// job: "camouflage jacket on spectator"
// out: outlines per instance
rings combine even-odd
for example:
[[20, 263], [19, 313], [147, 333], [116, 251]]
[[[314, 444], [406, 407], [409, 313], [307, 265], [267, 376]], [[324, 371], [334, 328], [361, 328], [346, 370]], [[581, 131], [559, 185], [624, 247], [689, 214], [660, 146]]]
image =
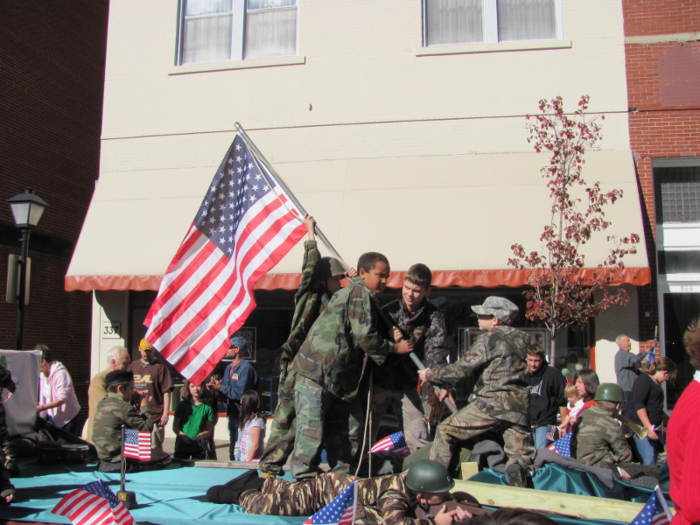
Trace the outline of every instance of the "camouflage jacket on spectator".
[[372, 309], [370, 292], [362, 282], [355, 282], [333, 295], [327, 306], [318, 317], [292, 364], [292, 371], [316, 382], [335, 396], [348, 400], [353, 399], [356, 395], [369, 358], [381, 366], [393, 345], [378, 334], [376, 327], [376, 314]]
[[524, 378], [528, 370], [526, 362], [526, 348], [530, 337], [526, 333], [505, 325], [499, 325], [478, 337], [467, 353], [456, 363], [428, 371], [426, 379], [432, 383], [447, 385], [454, 384], [462, 378], [480, 373], [469, 401], [482, 411], [492, 417], [520, 425], [528, 425], [529, 421], [528, 409], [529, 390]]
[[591, 407], [581, 412], [578, 417], [578, 421], [574, 428], [574, 446], [576, 459], [586, 465], [607, 468], [613, 468], [621, 464], [630, 462], [632, 458], [632, 453], [622, 431], [619, 421], [615, 419], [606, 411], [597, 407]]
[[402, 525], [425, 525], [435, 523], [431, 519], [417, 519], [415, 511], [418, 503], [415, 493], [407, 487], [405, 483], [407, 472], [369, 479], [359, 479], [347, 474], [339, 473], [325, 473], [311, 479], [296, 483], [274, 478], [266, 478], [260, 492], [252, 490], [242, 493], [239, 503], [247, 513], [286, 516], [311, 515], [327, 505], [339, 494], [354, 481], [358, 480], [358, 503], [355, 523], [361, 525], [377, 525], [381, 524]]
[[292, 322], [292, 327], [289, 337], [282, 347], [284, 351], [283, 359], [293, 359], [302, 345], [312, 325], [318, 317], [321, 307], [327, 303], [328, 299], [325, 285], [320, 282], [318, 274], [316, 270], [321, 257], [320, 253], [317, 247], [317, 242], [313, 240], [304, 242], [305, 253], [302, 269], [302, 281], [295, 295], [295, 309]]
[[122, 423], [127, 428], [145, 431], [151, 431], [154, 425], [152, 416], [147, 406], [141, 408], [140, 414], [130, 402], [125, 401], [120, 394], [109, 392], [106, 397], [98, 404], [93, 423], [93, 432], [92, 439], [98, 453], [100, 460], [113, 463], [121, 461], [122, 431]]
[[[446, 334], [446, 327], [444, 315], [433, 303], [425, 299], [422, 307], [415, 313], [408, 312], [404, 299], [400, 298], [384, 306], [383, 309], [392, 317], [406, 338], [410, 338], [416, 356], [423, 362], [426, 367], [434, 368], [445, 365], [448, 351], [445, 346]], [[386, 389], [403, 390], [416, 387], [418, 379], [416, 366], [408, 355], [393, 355], [388, 356], [379, 373], [375, 373], [374, 383]]]

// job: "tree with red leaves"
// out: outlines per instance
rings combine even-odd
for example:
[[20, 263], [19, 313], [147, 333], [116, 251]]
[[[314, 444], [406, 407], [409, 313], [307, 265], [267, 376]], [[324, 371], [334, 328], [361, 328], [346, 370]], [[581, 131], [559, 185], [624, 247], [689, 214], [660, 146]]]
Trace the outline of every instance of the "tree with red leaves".
[[[641, 240], [638, 234], [632, 234], [626, 237], [607, 236], [612, 246], [606, 259], [595, 268], [585, 271], [585, 257], [581, 250], [595, 232], [605, 231], [611, 224], [605, 217], [603, 208], [614, 203], [623, 196], [622, 190], [601, 191], [599, 181], [589, 186], [582, 177], [585, 151], [593, 150], [602, 136], [599, 120], [604, 120], [604, 116], [589, 119], [586, 114], [590, 97], [584, 95], [578, 103], [579, 108], [571, 115], [565, 114], [561, 97], [539, 101], [540, 115], [527, 116], [528, 142], [533, 144], [536, 152], [550, 153], [550, 164], [541, 170], [549, 188], [552, 201], [551, 218], [540, 238], [544, 244], [541, 250], [527, 253], [521, 243], [511, 246], [515, 257], [508, 260], [509, 265], [528, 272], [527, 281], [531, 288], [523, 292], [527, 299], [526, 318], [542, 321], [551, 335], [554, 356], [554, 339], [560, 330], [573, 325], [585, 326], [591, 318], [599, 315], [612, 305], [625, 305], [630, 301], [627, 293], [619, 287], [614, 292], [610, 287], [615, 280], [619, 280], [627, 271], [622, 260], [625, 255], [636, 253], [636, 244]], [[585, 203], [571, 192], [585, 195]]]

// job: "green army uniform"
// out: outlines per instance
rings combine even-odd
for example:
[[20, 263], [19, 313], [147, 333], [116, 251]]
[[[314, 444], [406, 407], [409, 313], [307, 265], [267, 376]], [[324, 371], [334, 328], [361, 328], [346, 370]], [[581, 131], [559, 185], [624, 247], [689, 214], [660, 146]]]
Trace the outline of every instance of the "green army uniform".
[[93, 425], [93, 442], [96, 448], [100, 462], [98, 470], [105, 472], [118, 471], [122, 457], [122, 424], [127, 428], [151, 432], [154, 425], [152, 416], [147, 406], [141, 407], [140, 414], [131, 403], [124, 400], [121, 394], [108, 392], [107, 397], [100, 401], [96, 410]]
[[574, 428], [575, 455], [577, 460], [586, 465], [607, 468], [614, 468], [632, 460], [632, 452], [625, 438], [619, 421], [615, 419], [606, 411], [597, 407], [590, 407], [582, 412], [578, 418], [578, 422]]
[[418, 502], [416, 493], [407, 487], [406, 482], [407, 472], [377, 478], [361, 479], [345, 473], [325, 473], [311, 480], [295, 483], [281, 479], [269, 478], [265, 479], [260, 490], [248, 490], [241, 493], [237, 503], [248, 513], [284, 516], [310, 516], [328, 504], [354, 481], [358, 481], [358, 502], [356, 524], [360, 525], [379, 524], [404, 525], [425, 525], [435, 523], [428, 519], [416, 519], [416, 509]]
[[525, 358], [529, 335], [506, 325], [497, 325], [489, 332], [481, 334], [465, 355], [456, 363], [426, 372], [426, 380], [436, 384], [451, 385], [463, 378], [481, 371], [468, 405], [439, 424], [429, 457], [449, 468], [458, 443], [467, 440], [492, 429], [501, 430], [505, 443], [504, 449], [508, 459], [507, 466], [516, 463], [525, 468], [531, 466], [535, 452], [530, 432], [528, 411], [529, 395], [528, 388], [524, 378], [528, 370]]
[[282, 347], [283, 353], [281, 360], [278, 394], [278, 400], [271, 426], [270, 433], [263, 455], [260, 460], [259, 467], [261, 471], [270, 474], [281, 475], [285, 464], [294, 449], [295, 433], [294, 387], [296, 382], [296, 376], [290, 369], [290, 365], [323, 307], [328, 303], [328, 294], [324, 283], [330, 276], [323, 272], [319, 272], [319, 262], [321, 258], [315, 239], [304, 242], [305, 253], [302, 268], [302, 281], [295, 295], [295, 309], [292, 322], [292, 330], [287, 340]]
[[[330, 467], [336, 472], [348, 472], [357, 459], [360, 443], [360, 431], [363, 421], [363, 413], [361, 401], [357, 395], [369, 358], [380, 366], [393, 347], [392, 343], [383, 339], [376, 331], [376, 318], [371, 306], [371, 293], [362, 282], [354, 282], [334, 295], [315, 323], [293, 362], [291, 369], [297, 376], [295, 388], [295, 406], [297, 417], [296, 439], [292, 459], [292, 473], [298, 479], [317, 475], [324, 438]], [[328, 430], [324, 436], [324, 425]]]

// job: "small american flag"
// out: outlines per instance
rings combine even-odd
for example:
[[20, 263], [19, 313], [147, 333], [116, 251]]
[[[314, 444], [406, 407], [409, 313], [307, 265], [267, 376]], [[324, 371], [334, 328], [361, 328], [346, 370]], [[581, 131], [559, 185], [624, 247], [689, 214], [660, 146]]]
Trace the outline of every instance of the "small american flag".
[[300, 214], [290, 203], [290, 199], [238, 134], [219, 167], [190, 228], [163, 277], [158, 294], [144, 322], [149, 327], [145, 337], [179, 372], [195, 384], [201, 384], [229, 349], [229, 337], [240, 328], [256, 305], [253, 289], [259, 278], [273, 268], [306, 233]]
[[565, 457], [571, 458], [571, 446], [572, 432], [567, 433], [567, 434], [550, 445], [547, 448]]
[[124, 429], [124, 456], [141, 460], [142, 461], [151, 461], [151, 433], [147, 431], [140, 431], [133, 429]]
[[73, 525], [107, 525], [111, 524], [122, 525], [129, 525], [134, 523], [132, 516], [111, 490], [100, 480], [77, 489], [64, 496], [51, 512], [68, 518]]
[[666, 501], [658, 485], [657, 486], [640, 513], [630, 523], [630, 525], [669, 525], [672, 517]]
[[406, 455], [410, 454], [410, 451], [406, 444], [403, 432], [399, 431], [388, 436], [380, 440], [374, 445], [370, 451], [370, 454], [382, 451], [390, 451], [400, 455]]
[[303, 525], [350, 525], [354, 524], [356, 516], [357, 490], [357, 482], [354, 482], [349, 486], [328, 504], [305, 521]]

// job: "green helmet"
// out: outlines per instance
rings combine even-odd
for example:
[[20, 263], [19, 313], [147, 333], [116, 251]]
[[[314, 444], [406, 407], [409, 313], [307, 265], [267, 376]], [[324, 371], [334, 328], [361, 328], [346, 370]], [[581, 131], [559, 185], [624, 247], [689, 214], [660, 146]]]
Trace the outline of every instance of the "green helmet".
[[595, 401], [607, 401], [617, 403], [625, 403], [625, 399], [624, 392], [619, 385], [611, 383], [603, 383], [597, 388], [595, 396]]
[[415, 462], [409, 469], [406, 479], [406, 485], [412, 490], [418, 492], [438, 493], [449, 491], [454, 487], [455, 483], [448, 473], [447, 469], [442, 465], [435, 461], [426, 459]]

